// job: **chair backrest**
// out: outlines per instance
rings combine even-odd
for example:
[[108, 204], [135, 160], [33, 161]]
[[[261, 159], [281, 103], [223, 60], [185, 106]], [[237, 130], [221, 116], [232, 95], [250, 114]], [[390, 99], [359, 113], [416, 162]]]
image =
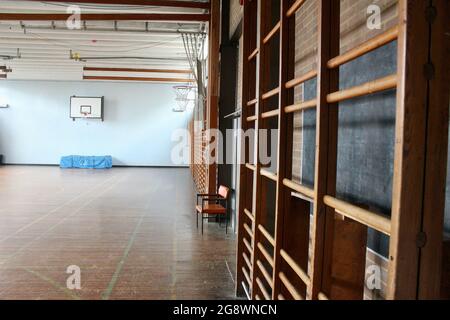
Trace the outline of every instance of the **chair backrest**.
[[219, 189], [218, 194], [222, 197], [226, 199], [228, 199], [228, 197], [230, 189], [224, 186], [220, 186]]

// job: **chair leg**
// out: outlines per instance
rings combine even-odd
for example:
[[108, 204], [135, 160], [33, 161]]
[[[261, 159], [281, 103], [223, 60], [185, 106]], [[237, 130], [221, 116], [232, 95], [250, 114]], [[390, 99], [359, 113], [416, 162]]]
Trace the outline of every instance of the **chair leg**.
[[228, 218], [226, 214], [225, 216], [226, 230], [226, 234], [228, 234]]
[[196, 214], [196, 221], [197, 231], [199, 227], [198, 224], [198, 217], [199, 215], [197, 211]]
[[204, 216], [205, 215], [201, 214], [201, 221], [202, 219], [201, 223], [202, 235], [204, 234]]

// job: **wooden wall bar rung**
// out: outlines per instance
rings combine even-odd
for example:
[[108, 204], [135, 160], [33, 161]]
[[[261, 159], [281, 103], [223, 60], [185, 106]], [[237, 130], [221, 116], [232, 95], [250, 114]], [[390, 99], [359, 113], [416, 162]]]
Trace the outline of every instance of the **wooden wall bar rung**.
[[255, 171], [256, 170], [256, 166], [251, 164], [246, 164], [246, 166], [245, 164], [246, 168], [252, 171]]
[[257, 263], [257, 265], [259, 269], [263, 275], [266, 280], [268, 285], [273, 289], [273, 281], [272, 277], [266, 269], [260, 260], [258, 260]]
[[286, 251], [282, 250], [281, 249], [280, 254], [286, 262], [299, 277], [304, 283], [305, 285], [309, 286], [311, 281], [309, 277], [305, 271], [288, 255]]
[[328, 68], [336, 68], [357, 58], [362, 56], [395, 40], [398, 38], [399, 27], [398, 25], [371, 39], [357, 47], [352, 49], [345, 53], [339, 56], [332, 59], [328, 62]]
[[269, 294], [267, 290], [260, 279], [258, 278], [256, 278], [256, 282], [261, 292], [266, 300], [271, 300], [271, 296]]
[[247, 122], [254, 122], [258, 120], [258, 116], [251, 116], [246, 118]]
[[277, 95], [278, 94], [279, 94], [280, 89], [278, 88], [274, 88], [276, 89], [273, 89], [263, 94], [262, 97], [263, 100], [266, 100], [272, 97]]
[[283, 182], [284, 186], [285, 186], [292, 190], [302, 194], [311, 199], [314, 199], [314, 190], [307, 187], [303, 186], [288, 179], [284, 179]]
[[265, 169], [261, 169], [260, 172], [261, 175], [275, 182], [279, 181], [278, 180], [278, 176], [276, 174], [269, 171]]
[[315, 99], [314, 99], [300, 103], [288, 106], [284, 108], [284, 112], [287, 113], [293, 113], [310, 109], [312, 109], [316, 108], [317, 104], [317, 100]]
[[396, 88], [397, 84], [397, 75], [392, 75], [387, 77], [368, 82], [358, 86], [348, 89], [332, 93], [327, 96], [327, 102], [331, 104], [363, 96], [368, 95], [387, 90]]
[[243, 242], [245, 246], [248, 250], [251, 255], [253, 255], [253, 249], [249, 241], [245, 238], [243, 238]]
[[318, 299], [322, 301], [328, 301], [329, 299], [324, 293], [320, 292], [318, 295]]
[[295, 300], [299, 301], [301, 300], [305, 300], [305, 299], [297, 290], [288, 279], [284, 273], [280, 271], [279, 276], [279, 277], [282, 282], [286, 288]]
[[242, 271], [243, 273], [247, 282], [248, 285], [251, 289], [252, 283], [251, 278], [249, 274], [245, 268], [243, 266]]
[[245, 252], [243, 254], [244, 261], [246, 262], [247, 266], [249, 269], [250, 270], [252, 269], [252, 265], [249, 258]]
[[261, 116], [264, 120], [265, 119], [273, 118], [279, 116], [279, 110], [277, 109], [275, 110], [269, 111], [264, 113], [263, 112]]
[[244, 209], [244, 212], [251, 221], [253, 222], [255, 221], [255, 217], [254, 216], [248, 209]]
[[267, 251], [261, 243], [258, 243], [257, 247], [266, 259], [269, 264], [273, 267], [274, 266], [274, 262], [273, 258]]
[[324, 203], [328, 206], [334, 209], [344, 216], [361, 223], [372, 228], [389, 236], [391, 233], [391, 223], [390, 219], [379, 214], [375, 213], [369, 211], [345, 202], [330, 196], [324, 196]]
[[248, 58], [248, 61], [250, 61], [256, 58], [259, 52], [259, 50], [257, 47], [251, 54]]
[[249, 289], [245, 283], [246, 282], [242, 281], [241, 284], [245, 294], [248, 300], [251, 300], [251, 295], [250, 297]]
[[287, 82], [286, 81], [285, 88], [287, 89], [291, 89], [303, 83], [316, 77], [317, 77], [317, 71], [315, 70], [313, 70], [309, 72], [302, 76], [291, 80]]
[[252, 238], [254, 237], [252, 229], [245, 223], [244, 224], [244, 228], [250, 237]]
[[256, 105], [258, 103], [258, 99], [256, 98], [252, 100], [250, 100], [247, 104], [247, 106], [250, 106], [248, 107]]
[[289, 10], [287, 11], [286, 16], [289, 18], [295, 15], [295, 14], [301, 7], [305, 2], [307, 0], [296, 0]]
[[258, 228], [259, 230], [267, 240], [272, 246], [275, 246], [275, 240], [271, 234], [263, 227], [265, 226], [259, 225]]
[[264, 39], [263, 42], [265, 44], [266, 44], [274, 37], [276, 33], [280, 30], [281, 24], [279, 21], [274, 27], [267, 35]]

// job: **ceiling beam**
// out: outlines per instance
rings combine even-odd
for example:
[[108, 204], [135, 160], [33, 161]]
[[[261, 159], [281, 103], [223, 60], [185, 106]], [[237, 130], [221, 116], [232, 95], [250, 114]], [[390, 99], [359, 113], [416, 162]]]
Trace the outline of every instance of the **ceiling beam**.
[[191, 79], [173, 78], [157, 78], [135, 77], [131, 77], [109, 76], [83, 76], [84, 81], [85, 80], [90, 80], [123, 81], [134, 81], [155, 82], [177, 83], [191, 83], [195, 81]]
[[[81, 14], [81, 20], [84, 21], [156, 21], [179, 22], [209, 22], [210, 14], [186, 14], [182, 13], [172, 14], [155, 14], [157, 13], [149, 14], [135, 14], [118, 13], [114, 14]], [[37, 14], [27, 13], [0, 13], [0, 21], [67, 21], [72, 15], [70, 14], [59, 14], [41, 13]]]
[[84, 67], [83, 70], [86, 71], [91, 71], [112, 72], [120, 72], [141, 73], [159, 73], [178, 74], [189, 74], [193, 73], [189, 70], [185, 70], [155, 69], [130, 68], [121, 68], [101, 67]]
[[[125, 5], [138, 5], [153, 6], [164, 7], [183, 8], [206, 9], [210, 9], [210, 2], [183, 1], [165, 0], [71, 0], [46, 0], [46, 2], [65, 3], [74, 3], [97, 4]], [[43, 0], [29, 0], [28, 1], [40, 2]]]

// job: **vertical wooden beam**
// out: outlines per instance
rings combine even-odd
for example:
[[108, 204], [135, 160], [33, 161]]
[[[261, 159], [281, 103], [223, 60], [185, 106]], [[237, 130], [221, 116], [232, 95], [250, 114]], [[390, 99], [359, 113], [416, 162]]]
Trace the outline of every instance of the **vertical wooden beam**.
[[445, 198], [447, 171], [447, 160], [449, 113], [450, 65], [449, 61], [450, 54], [449, 50], [450, 36], [445, 34], [449, 31], [450, 1], [440, 0], [433, 0], [432, 6], [437, 14], [431, 26], [430, 62], [433, 66], [434, 75], [429, 82], [429, 96], [426, 157], [424, 201], [423, 224], [423, 231], [427, 236], [427, 242], [421, 251], [418, 299], [440, 299], [441, 284], [443, 241], [443, 224], [445, 212]]
[[255, 108], [257, 119], [255, 123], [255, 154], [256, 166], [254, 182], [253, 199], [253, 209], [255, 216], [255, 223], [253, 249], [254, 250], [252, 263], [253, 267], [252, 278], [253, 284], [252, 299], [255, 300], [256, 296], [257, 281], [256, 281], [258, 269], [256, 266], [256, 262], [262, 257], [257, 245], [261, 239], [260, 234], [258, 231], [258, 225], [262, 223], [262, 202], [261, 204], [262, 198], [262, 176], [260, 175], [261, 165], [259, 152], [260, 150], [260, 136], [259, 131], [262, 119], [261, 116], [262, 104], [263, 102], [261, 98], [264, 91], [263, 85], [265, 69], [264, 70], [265, 52], [266, 50], [263, 44], [264, 33], [263, 30], [265, 30], [264, 25], [265, 21], [264, 17], [268, 0], [257, 0], [258, 10], [257, 46], [259, 49], [259, 54], [257, 57], [256, 70], [256, 97], [258, 101]]
[[[208, 90], [208, 122], [208, 129], [218, 129], [218, 119], [219, 97], [219, 89], [220, 83], [219, 79], [220, 73], [219, 69], [220, 67], [220, 0], [211, 0], [211, 16], [209, 24], [209, 67]], [[217, 164], [213, 163], [208, 166], [207, 184], [208, 192], [211, 193], [215, 193], [217, 188]], [[216, 146], [216, 153], [221, 151], [217, 149], [218, 144], [217, 141], [208, 141], [209, 145]]]
[[293, 135], [293, 114], [285, 114], [284, 107], [293, 104], [293, 92], [285, 88], [285, 83], [294, 78], [295, 53], [295, 18], [287, 19], [286, 14], [292, 4], [292, 0], [280, 0], [281, 8], [280, 47], [279, 106], [279, 110], [278, 127], [279, 131], [278, 140], [278, 159], [277, 163], [278, 167], [277, 171], [278, 175], [276, 203], [275, 238], [275, 252], [274, 281], [273, 300], [277, 299], [280, 292], [281, 283], [278, 278], [282, 263], [282, 258], [280, 254], [283, 244], [284, 229], [287, 225], [284, 220], [286, 212], [290, 211], [291, 192], [283, 184], [283, 180], [292, 178]]
[[336, 184], [338, 110], [336, 104], [327, 104], [327, 94], [337, 91], [339, 87], [339, 74], [338, 69], [328, 69], [327, 62], [331, 59], [339, 55], [340, 23], [340, 0], [320, 0], [318, 8], [319, 13], [318, 24], [318, 54], [317, 111], [316, 156], [314, 199], [314, 214], [312, 232], [312, 238], [313, 254], [311, 264], [311, 286], [308, 293], [311, 299], [315, 300], [322, 289], [324, 277], [330, 278], [331, 272], [331, 265], [332, 253], [327, 249], [332, 248], [333, 235], [334, 211], [327, 207], [323, 202], [325, 194], [335, 196]]
[[390, 241], [390, 260], [387, 299], [417, 299], [419, 268], [419, 247], [423, 245], [424, 235], [421, 231], [423, 205], [425, 152], [426, 139], [428, 82], [424, 71], [429, 59], [429, 40], [430, 28], [426, 18], [427, 8], [431, 1], [415, 1], [399, 0], [398, 72], [395, 154], [393, 183], [392, 224], [392, 231]]
[[[237, 296], [243, 296], [244, 294], [242, 284], [245, 280], [245, 278], [241, 270], [244, 265], [244, 263], [242, 255], [245, 250], [243, 240], [245, 232], [244, 227], [245, 209], [251, 210], [253, 208], [246, 208], [248, 193], [250, 193], [250, 186], [248, 182], [248, 170], [245, 164], [249, 159], [249, 149], [245, 144], [245, 139], [241, 143], [241, 157], [244, 162], [240, 164], [240, 178], [238, 214], [238, 230], [237, 253], [237, 263], [236, 290]], [[254, 49], [251, 44], [251, 14], [252, 14], [249, 1], [245, 1], [243, 11], [243, 32], [242, 83], [242, 90], [241, 94], [242, 98], [241, 105], [242, 112], [241, 117], [241, 128], [244, 133], [249, 129], [248, 122], [245, 120], [251, 115], [249, 115], [247, 103], [250, 99], [249, 82], [251, 81], [248, 57]]]

